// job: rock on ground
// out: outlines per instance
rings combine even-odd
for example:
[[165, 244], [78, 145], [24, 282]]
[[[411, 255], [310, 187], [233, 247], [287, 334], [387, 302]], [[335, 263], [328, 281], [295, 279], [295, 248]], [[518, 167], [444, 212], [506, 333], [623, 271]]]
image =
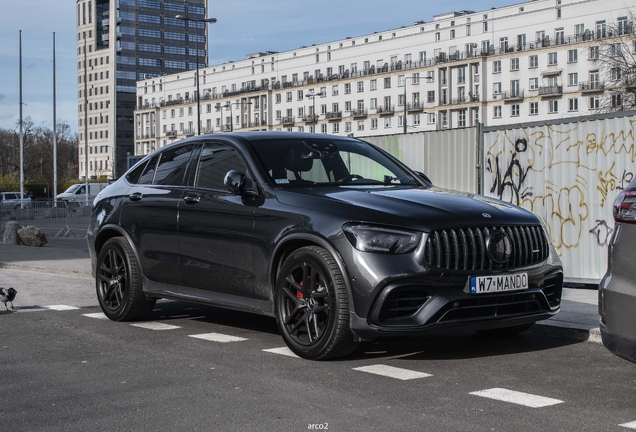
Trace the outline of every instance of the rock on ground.
[[28, 246], [42, 246], [48, 243], [45, 234], [39, 229], [33, 226], [27, 226], [22, 228], [18, 229], [18, 234], [22, 243]]

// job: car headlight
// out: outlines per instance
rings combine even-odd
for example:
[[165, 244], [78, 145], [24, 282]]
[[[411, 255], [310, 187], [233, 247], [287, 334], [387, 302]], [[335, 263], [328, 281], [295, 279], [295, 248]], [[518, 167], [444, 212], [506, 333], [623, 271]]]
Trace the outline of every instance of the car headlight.
[[356, 249], [365, 252], [369, 252], [393, 254], [402, 254], [414, 251], [419, 243], [421, 238], [421, 233], [412, 231], [371, 226], [367, 225], [345, 224], [343, 230], [347, 238]]

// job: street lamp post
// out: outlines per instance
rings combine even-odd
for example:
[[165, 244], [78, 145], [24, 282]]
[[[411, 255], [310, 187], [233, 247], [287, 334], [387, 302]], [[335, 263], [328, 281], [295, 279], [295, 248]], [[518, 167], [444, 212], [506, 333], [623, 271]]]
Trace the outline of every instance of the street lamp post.
[[199, 22], [212, 24], [217, 22], [217, 18], [205, 18], [199, 19], [189, 18], [183, 15], [176, 15], [175, 18], [186, 22], [191, 21], [195, 23], [195, 38], [196, 60], [196, 93], [197, 115], [197, 135], [201, 134], [200, 127], [201, 129], [200, 110], [200, 98], [199, 75], [199, 61], [198, 38], [198, 24]]
[[322, 91], [318, 93], [314, 93], [314, 89], [311, 89], [309, 94], [304, 95], [307, 97], [312, 99], [312, 128], [314, 133], [316, 132], [315, 129], [316, 122], [317, 118], [315, 111], [315, 97], [319, 96], [323, 96], [323, 92]]

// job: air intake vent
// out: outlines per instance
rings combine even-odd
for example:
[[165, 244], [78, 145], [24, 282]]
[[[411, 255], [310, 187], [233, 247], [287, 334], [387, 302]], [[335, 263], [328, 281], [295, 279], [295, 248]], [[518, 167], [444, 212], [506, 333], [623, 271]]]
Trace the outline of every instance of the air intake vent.
[[384, 325], [396, 325], [405, 323], [405, 320], [411, 317], [430, 299], [430, 295], [421, 289], [409, 287], [398, 287], [391, 291], [383, 303], [379, 316], [379, 322]]
[[[425, 258], [429, 265], [442, 269], [475, 271], [499, 269], [512, 269], [537, 264], [547, 259], [549, 252], [549, 245], [541, 226], [502, 226], [500, 227], [465, 228], [432, 231], [427, 241], [425, 254]], [[509, 240], [509, 257], [505, 260], [494, 261], [488, 250], [490, 240], [496, 233], [498, 238], [505, 237]], [[504, 237], [499, 233], [505, 233]]]

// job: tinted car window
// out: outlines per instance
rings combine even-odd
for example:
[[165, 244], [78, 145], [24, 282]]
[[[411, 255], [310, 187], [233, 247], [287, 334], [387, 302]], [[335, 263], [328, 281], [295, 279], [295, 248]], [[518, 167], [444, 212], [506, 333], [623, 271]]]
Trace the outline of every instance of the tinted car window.
[[228, 171], [235, 170], [244, 173], [246, 172], [246, 165], [236, 150], [226, 145], [208, 143], [203, 147], [199, 161], [195, 182], [195, 186], [204, 188], [219, 189], [225, 190], [224, 179]]
[[179, 186], [183, 184], [183, 180], [187, 165], [195, 145], [190, 143], [190, 145], [182, 146], [162, 153], [154, 177], [153, 184], [158, 185], [172, 185]]
[[[144, 163], [142, 163], [135, 167], [126, 177], [129, 183], [133, 184], [137, 184], [139, 180], [139, 179], [148, 164], [147, 161]], [[69, 187], [69, 190], [66, 192], [71, 192]]]
[[152, 184], [154, 177], [156, 165], [160, 155], [157, 155], [150, 160], [147, 165], [143, 173], [138, 180], [137, 184]]

